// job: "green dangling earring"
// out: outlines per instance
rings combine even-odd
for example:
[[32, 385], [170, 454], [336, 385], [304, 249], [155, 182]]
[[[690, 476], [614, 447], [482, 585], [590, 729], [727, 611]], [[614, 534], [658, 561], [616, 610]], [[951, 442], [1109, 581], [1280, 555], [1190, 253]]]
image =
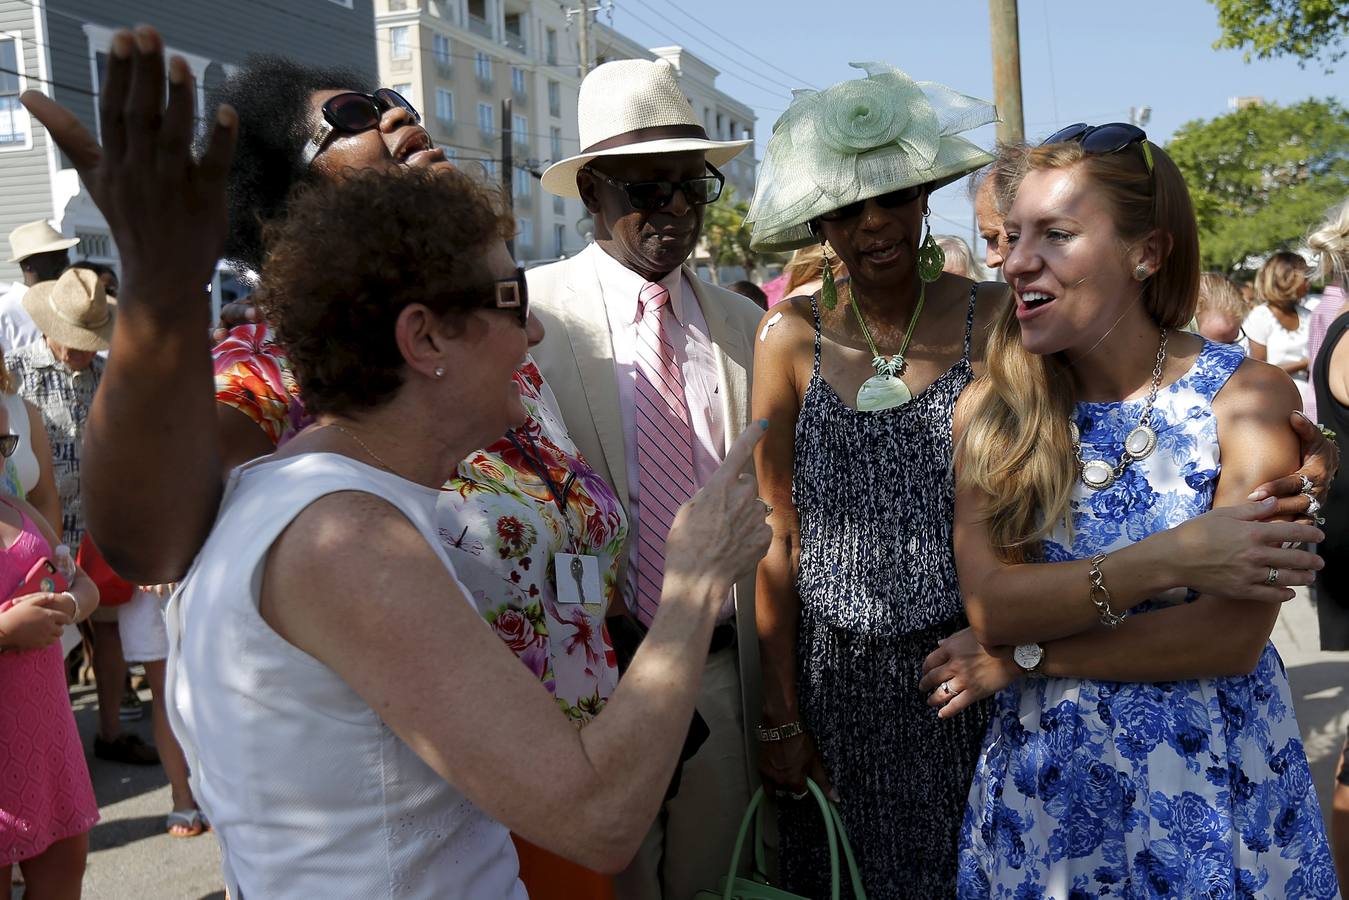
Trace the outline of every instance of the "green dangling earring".
[[935, 282], [942, 274], [945, 262], [945, 254], [941, 247], [932, 236], [929, 221], [930, 210], [924, 209], [924, 225], [927, 233], [917, 253], [917, 269], [921, 280], [926, 283]]
[[828, 251], [827, 243], [822, 241], [822, 274], [821, 301], [825, 308], [832, 311], [836, 308], [838, 300], [836, 286]]

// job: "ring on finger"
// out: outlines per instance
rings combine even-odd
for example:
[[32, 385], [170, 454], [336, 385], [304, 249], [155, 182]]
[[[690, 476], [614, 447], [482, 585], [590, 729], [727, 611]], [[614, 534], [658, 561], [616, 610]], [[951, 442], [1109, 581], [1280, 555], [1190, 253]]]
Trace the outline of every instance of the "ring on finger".
[[760, 496], [755, 498], [758, 502], [762, 504], [765, 510], [765, 515], [772, 515], [774, 508], [767, 500]]
[[1321, 515], [1322, 505], [1318, 499], [1313, 495], [1309, 493], [1304, 495], [1308, 497], [1308, 504], [1307, 515], [1318, 525], [1323, 525], [1326, 521]]
[[1271, 567], [1265, 580], [1265, 585], [1276, 585], [1279, 577], [1279, 571], [1276, 567]]
[[1315, 489], [1315, 485], [1306, 474], [1299, 474], [1298, 477], [1300, 481], [1300, 493], [1310, 495]]
[[958, 692], [952, 688], [949, 680], [942, 682], [940, 687], [944, 695], [951, 697], [955, 696]]

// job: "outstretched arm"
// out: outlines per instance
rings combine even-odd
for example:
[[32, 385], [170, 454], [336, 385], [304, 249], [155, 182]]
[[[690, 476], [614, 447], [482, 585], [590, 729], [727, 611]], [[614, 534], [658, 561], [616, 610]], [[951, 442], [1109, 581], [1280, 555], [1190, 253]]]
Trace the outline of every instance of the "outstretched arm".
[[111, 565], [131, 581], [162, 583], [181, 577], [209, 531], [219, 504], [221, 482], [211, 361], [207, 337], [210, 325], [206, 288], [221, 250], [226, 224], [223, 182], [232, 156], [238, 117], [228, 106], [220, 110], [204, 155], [195, 161], [192, 154], [195, 86], [191, 70], [180, 57], [169, 61], [166, 105], [163, 45], [155, 30], [144, 27], [113, 36], [100, 104], [102, 146], [70, 112], [39, 92], [25, 92], [22, 101], [69, 157], [108, 222], [123, 262], [122, 295], [108, 363], [85, 429], [81, 487], [88, 521]]

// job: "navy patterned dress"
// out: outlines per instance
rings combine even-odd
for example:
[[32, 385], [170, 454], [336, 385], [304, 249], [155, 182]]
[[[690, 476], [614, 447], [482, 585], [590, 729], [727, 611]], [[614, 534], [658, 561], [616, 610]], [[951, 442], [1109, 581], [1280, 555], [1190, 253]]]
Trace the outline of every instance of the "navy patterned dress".
[[[980, 898], [1206, 898], [1337, 898], [1335, 874], [1281, 659], [1269, 643], [1250, 675], [1158, 683], [1122, 683], [1062, 678], [1024, 679], [996, 695], [994, 718], [982, 751], [962, 830], [959, 898]], [[1117, 483], [1097, 493], [1079, 484], [1071, 505], [1072, 535], [1061, 529], [1045, 544], [1047, 562], [1081, 559], [1120, 548], [1204, 513], [1211, 507], [1221, 466], [1212, 400], [1245, 357], [1239, 347], [1207, 342], [1191, 371], [1159, 394], [1152, 419], [1159, 441], [1151, 456], [1130, 466]], [[1077, 404], [1084, 458], [1118, 459], [1125, 437], [1140, 420], [1144, 401]], [[1130, 616], [1194, 598], [1183, 589], [1141, 604]]]
[[[962, 358], [905, 406], [876, 412], [860, 412], [846, 405], [820, 373], [821, 334], [818, 308], [813, 305], [815, 328], [814, 371], [800, 410], [795, 437], [793, 496], [800, 521], [798, 695], [801, 713], [841, 798], [840, 809], [870, 900], [952, 897], [955, 889], [959, 824], [988, 717], [988, 700], [949, 720], [939, 720], [918, 688], [923, 660], [941, 639], [966, 626], [953, 556], [952, 415], [957, 398], [972, 379], [969, 356], [975, 297], [971, 292]], [[785, 800], [779, 804], [782, 879], [788, 889], [809, 897], [829, 896], [829, 860], [820, 816], [814, 802]]]

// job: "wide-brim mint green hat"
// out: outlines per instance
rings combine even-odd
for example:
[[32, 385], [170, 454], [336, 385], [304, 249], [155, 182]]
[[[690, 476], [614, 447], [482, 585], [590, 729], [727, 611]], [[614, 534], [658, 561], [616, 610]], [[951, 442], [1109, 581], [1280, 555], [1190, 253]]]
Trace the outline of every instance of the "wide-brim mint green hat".
[[850, 64], [865, 71], [868, 77], [842, 82], [823, 91], [797, 90], [787, 111], [775, 122], [746, 222], [751, 228], [751, 248], [763, 251], [789, 251], [818, 241], [807, 224], [822, 214], [860, 200], [920, 184], [943, 186], [991, 162], [994, 157], [958, 134], [998, 120], [995, 106], [933, 82], [916, 82], [898, 68], [875, 62]]

